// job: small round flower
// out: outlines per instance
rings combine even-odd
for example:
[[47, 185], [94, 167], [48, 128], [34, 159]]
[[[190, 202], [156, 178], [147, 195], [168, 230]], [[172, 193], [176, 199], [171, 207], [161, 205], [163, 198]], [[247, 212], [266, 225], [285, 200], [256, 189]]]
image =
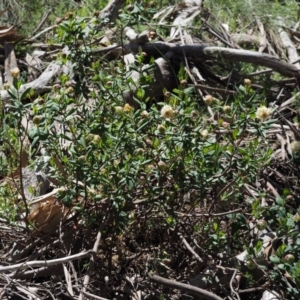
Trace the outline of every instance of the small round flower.
[[101, 137], [98, 135], [94, 135], [92, 142], [93, 144], [97, 144], [101, 141]]
[[58, 83], [57, 83], [52, 86], [54, 90], [55, 89], [60, 89], [61, 87], [62, 86]]
[[248, 183], [249, 181], [249, 180], [248, 176], [245, 175], [241, 177], [243, 183]]
[[42, 118], [40, 117], [42, 116], [34, 116], [33, 119], [33, 124], [37, 125], [40, 124]]
[[153, 39], [155, 39], [157, 36], [157, 34], [155, 30], [151, 29], [152, 30], [149, 30], [147, 34], [150, 41]]
[[148, 138], [148, 140], [147, 138], [145, 142], [146, 144], [146, 145], [150, 146], [154, 145], [153, 144], [152, 140]]
[[139, 155], [143, 155], [144, 153], [144, 149], [143, 148], [140, 148], [136, 149], [136, 154]]
[[224, 107], [222, 108], [225, 113], [230, 113], [231, 111], [231, 107], [227, 105], [224, 105], [226, 106], [222, 106]]
[[10, 89], [10, 84], [6, 83], [3, 85], [3, 89], [6, 90]]
[[257, 224], [257, 229], [260, 230], [264, 230], [267, 226], [267, 222], [264, 220], [258, 220], [256, 226]]
[[160, 162], [159, 160], [158, 165], [161, 170], [166, 170], [167, 168], [167, 164], [165, 162], [161, 161]]
[[224, 121], [223, 121], [222, 125], [224, 128], [228, 128], [230, 125], [228, 122]]
[[39, 96], [36, 100], [37, 103], [41, 105], [45, 103], [45, 102], [44, 98], [40, 97]]
[[262, 121], [264, 121], [268, 118], [269, 118], [271, 113], [271, 109], [264, 106], [262, 106], [258, 108], [256, 112], [256, 118]]
[[90, 133], [90, 134], [87, 135], [85, 139], [87, 141], [85, 142], [89, 142], [93, 141], [95, 135]]
[[244, 83], [245, 87], [250, 87], [252, 82], [251, 81], [250, 79], [244, 79]]
[[206, 95], [203, 99], [205, 103], [209, 106], [212, 105], [212, 104], [214, 100], [213, 96], [209, 95]]
[[197, 118], [199, 114], [197, 110], [193, 110], [191, 113], [191, 118]]
[[173, 117], [174, 113], [174, 112], [173, 108], [169, 105], [165, 105], [161, 110], [161, 117], [168, 119]]
[[164, 94], [165, 98], [169, 98], [171, 95], [172, 94], [168, 91], [167, 90]]
[[300, 150], [300, 141], [293, 141], [290, 145], [291, 149], [293, 153], [298, 153]]
[[142, 110], [141, 117], [145, 119], [149, 116], [149, 114], [145, 109], [143, 112]]
[[135, 109], [127, 103], [124, 105], [123, 111], [126, 113], [129, 113], [133, 111]]
[[72, 81], [68, 81], [65, 83], [65, 87], [72, 87], [73, 85]]
[[203, 138], [207, 138], [208, 134], [208, 130], [204, 129], [205, 130], [200, 131], [200, 133]]
[[123, 111], [123, 107], [119, 106], [115, 106], [115, 108], [114, 108], [116, 113], [119, 114], [121, 114]]
[[292, 262], [293, 264], [295, 260], [295, 256], [292, 254], [289, 254], [285, 255], [285, 256], [283, 260], [287, 262], [292, 264]]
[[183, 87], [186, 87], [187, 85], [187, 80], [181, 80], [180, 83]]
[[13, 78], [17, 78], [18, 77], [20, 73], [20, 69], [18, 67], [14, 67], [16, 68], [12, 68], [11, 71], [10, 69], [11, 75]]
[[252, 270], [256, 268], [256, 265], [253, 260], [248, 260], [246, 263], [246, 267], [247, 265], [248, 269]]
[[74, 88], [72, 87], [68, 87], [66, 90], [67, 95], [68, 94], [72, 94], [74, 92]]
[[296, 213], [293, 218], [294, 221], [299, 222], [300, 220], [300, 215], [297, 213]]
[[81, 163], [87, 162], [86, 161], [86, 156], [84, 155], [80, 155], [82, 156], [78, 157], [78, 162]]
[[161, 133], [165, 133], [166, 129], [164, 125], [159, 124], [157, 127], [158, 131]]

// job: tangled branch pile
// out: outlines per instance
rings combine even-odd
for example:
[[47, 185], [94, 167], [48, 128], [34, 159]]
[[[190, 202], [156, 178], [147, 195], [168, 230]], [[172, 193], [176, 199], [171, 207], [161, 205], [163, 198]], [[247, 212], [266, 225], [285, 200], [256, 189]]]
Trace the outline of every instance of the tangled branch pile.
[[[94, 13], [94, 17], [78, 17], [75, 12], [68, 13], [58, 23], [28, 39], [21, 36], [12, 28], [0, 28], [2, 70], [0, 76], [1, 111], [0, 156], [1, 173], [0, 198], [1, 233], [0, 296], [5, 299], [194, 299], [299, 299], [300, 276], [299, 199], [299, 161], [300, 155], [299, 116], [299, 68], [297, 24], [292, 28], [281, 19], [276, 20], [277, 31], [263, 23], [257, 14], [247, 32], [231, 33], [227, 24], [221, 24], [201, 0], [190, 0], [158, 10], [152, 4], [125, 6], [125, 0], [111, 0], [103, 11]], [[46, 33], [53, 32], [53, 43], [37, 42]]]

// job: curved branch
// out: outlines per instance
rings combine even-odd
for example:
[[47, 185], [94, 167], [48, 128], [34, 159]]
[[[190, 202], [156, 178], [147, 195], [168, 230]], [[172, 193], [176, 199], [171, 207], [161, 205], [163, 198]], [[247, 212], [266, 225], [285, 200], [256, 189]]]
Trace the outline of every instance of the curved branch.
[[[209, 46], [201, 44], [197, 45], [181, 45], [162, 42], [157, 42], [155, 43], [150, 43], [142, 45], [128, 44], [123, 46], [130, 52], [138, 53], [139, 49], [141, 49], [149, 55], [162, 55], [169, 51], [170, 51], [178, 55], [182, 55], [184, 51], [188, 57], [192, 57], [203, 60], [210, 59], [218, 59], [222, 58], [234, 62], [244, 62], [267, 67], [283, 75], [298, 78], [300, 78], [300, 70], [292, 64], [283, 61], [271, 55], [248, 50]], [[121, 55], [122, 51], [121, 47], [112, 46], [112, 47], [103, 48], [98, 50], [94, 50], [94, 52], [101, 53], [107, 53], [109, 52], [114, 55]]]
[[173, 288], [186, 291], [202, 298], [202, 299], [215, 300], [223, 300], [223, 299], [216, 295], [210, 292], [200, 288], [186, 284], [178, 282], [161, 277], [157, 275], [152, 275], [148, 274], [149, 277], [151, 281]]

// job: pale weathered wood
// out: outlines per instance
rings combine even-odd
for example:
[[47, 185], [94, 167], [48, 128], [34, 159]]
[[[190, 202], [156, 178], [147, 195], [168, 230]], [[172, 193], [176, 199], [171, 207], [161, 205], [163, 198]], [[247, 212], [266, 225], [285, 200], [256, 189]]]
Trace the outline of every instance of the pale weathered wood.
[[[124, 45], [124, 48], [137, 54], [140, 49], [149, 55], [161, 55], [162, 53], [166, 53], [170, 51], [178, 55], [182, 55], [185, 51], [186, 56], [203, 60], [212, 59], [226, 59], [227, 61], [238, 62], [244, 62], [269, 68], [283, 75], [298, 78], [300, 78], [300, 70], [292, 64], [283, 61], [271, 55], [248, 50], [236, 49], [221, 47], [198, 45], [181, 45], [162, 42], [157, 42], [155, 43], [150, 43], [143, 45], [128, 44]], [[95, 50], [93, 52], [102, 53], [110, 53], [114, 55], [120, 55], [124, 52], [120, 46], [112, 46], [103, 49]]]
[[4, 43], [5, 55], [5, 63], [6, 83], [10, 84], [11, 85], [13, 81], [13, 78], [11, 74], [11, 70], [16, 68], [18, 67], [15, 54], [13, 47], [14, 46], [10, 43]]
[[[51, 80], [58, 74], [61, 69], [61, 66], [60, 66], [54, 62], [53, 62], [48, 65], [48, 66], [44, 72], [35, 80], [27, 84], [22, 85], [20, 88], [19, 92], [21, 93], [27, 89], [28, 88], [32, 88], [34, 95], [36, 95], [47, 92], [51, 91], [52, 87], [50, 86], [49, 85]], [[0, 99], [5, 102], [10, 102], [11, 98], [7, 91], [3, 90], [4, 91], [0, 91]]]

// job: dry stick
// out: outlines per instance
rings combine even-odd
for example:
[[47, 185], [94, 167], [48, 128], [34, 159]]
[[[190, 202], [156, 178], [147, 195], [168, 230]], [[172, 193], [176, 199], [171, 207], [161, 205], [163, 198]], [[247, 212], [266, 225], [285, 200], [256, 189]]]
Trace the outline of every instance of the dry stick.
[[238, 300], [240, 300], [239, 294], [237, 293], [233, 287], [233, 280], [234, 280], [237, 273], [237, 270], [234, 270], [234, 272], [230, 281], [230, 288], [232, 292], [233, 293], [235, 294]]
[[150, 280], [159, 284], [173, 288], [185, 291], [200, 297], [202, 297], [202, 299], [215, 300], [223, 300], [223, 299], [216, 295], [210, 292], [203, 289], [186, 284], [178, 282], [161, 277], [157, 275], [152, 275], [148, 274]]
[[238, 208], [240, 209], [237, 209], [225, 212], [212, 214], [204, 213], [187, 213], [175, 212], [176, 214], [187, 217], [213, 217], [224, 216], [230, 214], [236, 213], [242, 211], [242, 208]]
[[122, 53], [124, 47], [131, 51], [138, 53], [139, 49], [151, 55], [157, 53], [162, 53], [170, 51], [178, 55], [182, 55], [183, 49], [188, 57], [194, 57], [198, 59], [218, 59], [222, 58], [228, 61], [249, 63], [270, 68], [284, 75], [292, 77], [300, 78], [300, 71], [292, 64], [285, 62], [274, 56], [254, 51], [211, 46], [199, 45], [183, 45], [161, 42], [157, 42], [155, 43], [148, 43], [144, 45], [125, 44], [123, 47], [119, 46], [112, 46], [101, 49], [96, 49], [91, 52], [98, 53], [113, 53], [114, 55], [118, 55]]
[[100, 300], [109, 300], [106, 298], [100, 297], [87, 292], [82, 292], [84, 295], [85, 296], [91, 299]]
[[186, 247], [193, 255], [200, 263], [203, 263], [203, 261], [201, 257], [195, 252], [186, 240], [182, 235], [181, 233], [178, 233], [178, 235]]
[[21, 269], [38, 267], [51, 266], [59, 264], [62, 264], [70, 261], [75, 260], [89, 256], [93, 253], [90, 250], [85, 252], [84, 252], [66, 257], [57, 259], [40, 261], [31, 261], [17, 264], [9, 266], [0, 266], [0, 272], [12, 271]]
[[47, 10], [44, 14], [41, 21], [40, 22], [37, 27], [36, 27], [32, 33], [32, 35], [36, 33], [36, 32], [40, 30], [40, 29], [43, 25], [51, 13], [52, 12], [52, 8], [51, 8]]
[[217, 92], [225, 94], [230, 94], [234, 95], [238, 92], [235, 91], [223, 89], [219, 88], [211, 87], [205, 85], [199, 84], [193, 84], [195, 85], [190, 85], [188, 86], [193, 86], [197, 88], [200, 88], [204, 90]]
[[53, 31], [54, 29], [58, 27], [58, 26], [56, 23], [55, 25], [51, 25], [51, 26], [45, 29], [38, 33], [34, 36], [29, 39], [28, 39], [25, 41], [31, 42], [35, 40], [39, 37], [45, 33], [50, 32], [48, 31]]
[[86, 288], [89, 282], [92, 271], [95, 263], [95, 259], [98, 248], [101, 238], [101, 236], [103, 228], [105, 221], [105, 217], [104, 217], [98, 233], [97, 236], [92, 252], [92, 256], [91, 256], [88, 269], [84, 279], [83, 285], [79, 298], [79, 300], [83, 300], [83, 293], [86, 292]]

